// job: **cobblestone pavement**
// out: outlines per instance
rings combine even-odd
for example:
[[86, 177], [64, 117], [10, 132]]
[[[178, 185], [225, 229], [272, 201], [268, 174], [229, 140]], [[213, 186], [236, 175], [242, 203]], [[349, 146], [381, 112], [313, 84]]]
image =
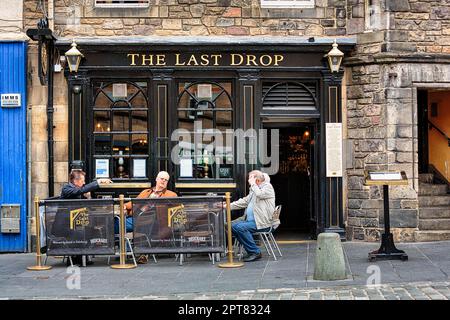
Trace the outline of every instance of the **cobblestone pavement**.
[[[204, 295], [182, 294], [167, 296], [148, 296], [140, 297], [140, 299], [173, 300], [183, 300], [187, 299], [198, 300], [450, 300], [450, 282], [427, 283], [423, 282], [418, 283], [398, 284], [363, 286], [346, 286], [330, 288], [290, 289], [267, 289], [251, 290], [232, 293], [213, 293]], [[134, 299], [131, 295], [128, 299]]]
[[[113, 300], [117, 299], [124, 300], [238, 300], [242, 301], [251, 300], [450, 300], [450, 282], [414, 282], [416, 283], [398, 284], [372, 285], [368, 286], [345, 286], [326, 288], [321, 288], [297, 289], [291, 288], [247, 290], [236, 292], [220, 292], [203, 294], [195, 293], [182, 293], [162, 296], [158, 295], [151, 295], [137, 296], [133, 295], [125, 296], [83, 296], [64, 298], [65, 299], [98, 299]], [[61, 297], [35, 297], [34, 300], [42, 300], [57, 299]], [[1, 301], [9, 298], [0, 298]]]
[[[51, 270], [38, 272], [26, 270], [27, 266], [35, 265], [35, 254], [0, 254], [0, 299], [196, 299], [234, 300], [261, 299], [267, 300], [304, 299], [353, 299], [357, 300], [374, 299], [448, 299], [450, 279], [450, 241], [426, 243], [397, 244], [398, 249], [405, 250], [409, 257], [408, 261], [393, 260], [369, 262], [366, 255], [380, 246], [375, 243], [347, 242], [343, 244], [346, 263], [347, 278], [339, 281], [319, 281], [313, 280], [316, 243], [312, 241], [303, 243], [280, 245], [284, 255], [276, 261], [264, 254], [264, 258], [256, 262], [246, 263], [242, 268], [232, 269], [224, 269], [212, 264], [207, 255], [193, 255], [187, 258], [181, 267], [173, 256], [159, 255], [157, 263], [150, 260], [148, 264], [129, 270], [119, 270], [111, 269], [107, 262], [107, 257], [94, 257], [94, 265], [74, 270], [65, 266], [59, 258], [49, 257], [48, 264], [52, 266]], [[374, 288], [366, 285], [380, 284]], [[119, 263], [112, 258], [113, 265]]]

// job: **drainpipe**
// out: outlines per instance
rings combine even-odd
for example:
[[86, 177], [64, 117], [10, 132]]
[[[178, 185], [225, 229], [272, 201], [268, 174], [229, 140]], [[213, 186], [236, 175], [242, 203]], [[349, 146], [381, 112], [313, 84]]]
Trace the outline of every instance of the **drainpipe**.
[[54, 147], [53, 128], [54, 130], [53, 121], [53, 115], [54, 111], [53, 102], [53, 72], [54, 68], [53, 63], [53, 55], [54, 45], [53, 41], [49, 41], [48, 46], [49, 51], [48, 58], [48, 84], [47, 115], [48, 146], [48, 172], [49, 176], [48, 187], [48, 196], [53, 198], [54, 194]]
[[33, 206], [32, 205], [31, 182], [32, 158], [32, 113], [31, 115], [32, 110], [31, 105], [28, 105], [27, 110], [27, 210], [27, 252], [31, 252], [31, 224], [32, 210]]

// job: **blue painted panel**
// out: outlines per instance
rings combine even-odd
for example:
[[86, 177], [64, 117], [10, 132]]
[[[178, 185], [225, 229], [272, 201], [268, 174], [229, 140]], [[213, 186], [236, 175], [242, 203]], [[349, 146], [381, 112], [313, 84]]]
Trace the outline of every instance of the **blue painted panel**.
[[0, 140], [1, 144], [0, 153], [0, 204], [20, 204], [21, 208], [21, 216], [20, 233], [0, 233], [0, 252], [25, 252], [27, 249], [27, 182], [26, 159], [26, 86], [26, 66], [27, 42], [0, 42], [0, 94], [13, 93], [21, 93], [21, 106], [16, 108], [6, 108], [0, 107]]

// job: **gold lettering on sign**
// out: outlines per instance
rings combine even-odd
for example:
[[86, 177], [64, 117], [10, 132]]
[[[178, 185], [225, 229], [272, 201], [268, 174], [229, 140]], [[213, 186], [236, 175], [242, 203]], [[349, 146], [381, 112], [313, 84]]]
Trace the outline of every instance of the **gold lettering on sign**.
[[274, 58], [275, 56], [274, 61], [275, 61], [274, 64], [275, 66], [279, 66], [279, 63], [283, 61], [284, 59], [285, 58], [281, 55], [275, 55]]
[[131, 61], [130, 65], [133, 66], [135, 66], [136, 65], [135, 60], [136, 57], [139, 57], [139, 54], [135, 53], [133, 54], [128, 54], [127, 57], [130, 57], [131, 55]]
[[[272, 57], [269, 55], [262, 55], [260, 58], [260, 64], [264, 66], [268, 66], [272, 64]], [[264, 64], [264, 59], [267, 59], [267, 62], [265, 63]]]
[[251, 62], [252, 64], [253, 62], [254, 67], [255, 66], [259, 65], [256, 62], [256, 56], [254, 55], [249, 55], [251, 54], [247, 55], [247, 61], [246, 65], [249, 66]]
[[193, 65], [191, 64], [192, 62], [193, 64], [194, 65], [197, 66], [199, 65], [195, 57], [196, 56], [192, 54], [188, 62], [187, 61], [187, 65], [190, 65], [188, 66]]
[[[244, 59], [243, 55], [239, 54], [231, 54], [231, 64], [229, 65], [234, 66], [241, 65], [243, 63]], [[240, 59], [238, 63], [237, 64], [235, 59], [238, 57], [240, 58], [238, 59]]]
[[142, 56], [142, 66], [143, 66], [147, 65], [146, 61], [147, 62], [148, 61], [148, 65], [153, 66], [151, 65], [153, 65], [153, 55], [149, 55], [148, 59], [144, 53]]
[[222, 55], [220, 54], [214, 54], [210, 56], [214, 59], [215, 63], [214, 61], [214, 66], [218, 66], [219, 64], [218, 60], [220, 59], [218, 58], [222, 58]]
[[[279, 66], [284, 60], [284, 56], [280, 54], [262, 54], [230, 53], [229, 66], [252, 66], [261, 67]], [[175, 53], [174, 57], [170, 55], [168, 60], [170, 65], [179, 66], [221, 66], [222, 54], [191, 54], [183, 56], [181, 53]], [[130, 66], [135, 66], [139, 65], [144, 66], [165, 66], [168, 64], [167, 60], [168, 56], [165, 54], [152, 54], [128, 53], [127, 56]]]
[[181, 63], [180, 60], [180, 54], [178, 53], [176, 54], [175, 55], [176, 61], [175, 65], [178, 66], [184, 66], [185, 64], [185, 62]]
[[157, 56], [157, 61], [156, 65], [159, 66], [165, 66], [166, 64], [165, 59], [165, 55], [157, 55], [156, 58]]
[[201, 54], [201, 58], [202, 62], [200, 64], [203, 66], [208, 66], [210, 62], [209, 60], [209, 56], [207, 54], [203, 54], [202, 56]]

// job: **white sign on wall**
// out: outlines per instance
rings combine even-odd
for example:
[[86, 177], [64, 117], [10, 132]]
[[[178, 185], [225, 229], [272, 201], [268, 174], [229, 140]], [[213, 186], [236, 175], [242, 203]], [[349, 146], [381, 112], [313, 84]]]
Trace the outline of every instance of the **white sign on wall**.
[[343, 163], [342, 130], [342, 123], [326, 123], [326, 177], [343, 177], [343, 168], [342, 161]]
[[21, 107], [21, 94], [15, 93], [9, 93], [5, 94], [1, 94], [1, 107]]

